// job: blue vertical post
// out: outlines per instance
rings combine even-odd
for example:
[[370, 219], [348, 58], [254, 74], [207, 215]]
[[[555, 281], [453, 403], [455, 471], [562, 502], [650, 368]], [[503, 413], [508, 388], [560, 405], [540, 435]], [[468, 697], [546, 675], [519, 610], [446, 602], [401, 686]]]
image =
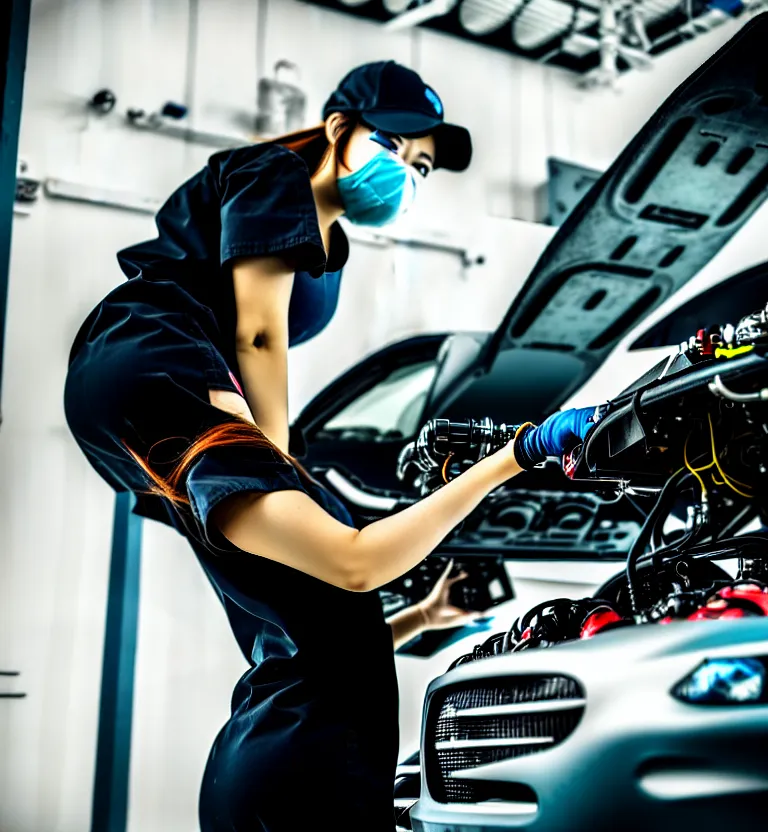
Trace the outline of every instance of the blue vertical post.
[[131, 492], [116, 494], [109, 582], [94, 787], [92, 810], [91, 832], [125, 832], [127, 824], [131, 737], [139, 602], [140, 568], [142, 519], [131, 512], [136, 500]]
[[14, 202], [15, 202], [18, 147], [24, 77], [26, 62], [31, 0], [3, 0], [0, 4], [0, 386], [2, 381], [6, 315]]

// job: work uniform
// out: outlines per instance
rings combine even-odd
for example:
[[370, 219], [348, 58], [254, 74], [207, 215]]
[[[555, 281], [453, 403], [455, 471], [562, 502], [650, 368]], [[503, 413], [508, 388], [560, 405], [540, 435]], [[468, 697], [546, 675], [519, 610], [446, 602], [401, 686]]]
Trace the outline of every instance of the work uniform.
[[190, 506], [145, 493], [150, 481], [125, 448], [126, 444], [166, 477], [190, 443], [205, 430], [232, 418], [209, 403], [209, 388], [242, 391], [235, 349], [236, 308], [230, 262], [236, 257], [279, 255], [297, 268], [288, 317], [291, 346], [311, 338], [328, 324], [336, 308], [342, 267], [348, 256], [348, 242], [339, 224], [334, 224], [326, 260], [306, 163], [298, 155], [278, 145], [258, 145], [215, 154], [204, 169], [177, 190], [157, 214], [158, 238], [121, 251], [117, 259], [129, 279], [111, 292], [88, 316], [73, 343], [65, 393], [65, 412], [70, 429], [92, 466], [113, 489], [137, 493], [135, 513], [171, 525], [187, 538], [224, 607], [234, 635], [250, 667], [234, 687], [230, 718], [214, 741], [203, 779], [198, 813], [203, 832], [292, 832], [324, 827], [357, 832], [393, 832], [393, 788], [398, 746], [398, 699], [391, 628], [386, 624], [377, 592], [357, 593], [342, 590], [287, 566], [235, 548], [208, 520], [217, 502], [236, 492], [303, 490], [341, 523], [354, 525], [343, 504], [320, 485], [300, 478], [294, 467], [269, 448], [212, 447], [196, 459], [181, 486]]

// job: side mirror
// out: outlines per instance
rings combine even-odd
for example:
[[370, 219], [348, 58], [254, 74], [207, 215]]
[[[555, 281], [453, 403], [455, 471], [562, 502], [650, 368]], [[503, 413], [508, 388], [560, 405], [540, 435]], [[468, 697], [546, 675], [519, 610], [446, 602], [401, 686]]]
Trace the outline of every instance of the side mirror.
[[289, 435], [289, 452], [293, 457], [300, 458], [304, 457], [307, 451], [307, 447], [305, 437], [302, 429], [295, 424], [290, 426]]

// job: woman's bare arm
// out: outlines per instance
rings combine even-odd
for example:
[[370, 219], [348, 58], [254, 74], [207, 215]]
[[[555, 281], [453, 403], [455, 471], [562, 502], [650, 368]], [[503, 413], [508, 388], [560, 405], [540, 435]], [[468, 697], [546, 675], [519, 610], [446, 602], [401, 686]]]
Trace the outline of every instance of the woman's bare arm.
[[428, 629], [426, 617], [420, 605], [415, 604], [405, 608], [387, 619], [393, 634], [393, 644], [395, 651]]
[[288, 330], [288, 313], [294, 272], [281, 258], [260, 258], [241, 259], [233, 264], [233, 277], [237, 316], [236, 339], [238, 364], [243, 382], [245, 396], [254, 420], [267, 437], [283, 452], [287, 452], [289, 439], [287, 377]]
[[437, 491], [399, 513], [378, 521], [360, 530], [353, 529], [336, 520], [307, 494], [297, 490], [239, 494], [226, 499], [214, 509], [211, 519], [227, 539], [241, 550], [285, 564], [333, 585], [352, 591], [371, 591], [404, 574], [428, 556], [451, 530], [469, 514], [488, 493], [521, 471], [510, 444], [482, 460]]

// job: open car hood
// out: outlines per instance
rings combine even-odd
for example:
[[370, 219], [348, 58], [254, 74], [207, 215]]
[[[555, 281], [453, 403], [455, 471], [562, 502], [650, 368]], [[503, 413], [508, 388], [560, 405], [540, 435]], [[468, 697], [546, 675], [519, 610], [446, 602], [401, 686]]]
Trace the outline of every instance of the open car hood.
[[449, 343], [427, 401], [424, 417], [464, 418], [486, 416], [508, 423], [539, 420], [557, 409], [592, 376], [615, 346], [633, 327], [693, 277], [748, 220], [768, 193], [768, 12], [753, 19], [670, 96], [573, 211], [547, 247], [495, 333], [480, 348], [458, 336]]

